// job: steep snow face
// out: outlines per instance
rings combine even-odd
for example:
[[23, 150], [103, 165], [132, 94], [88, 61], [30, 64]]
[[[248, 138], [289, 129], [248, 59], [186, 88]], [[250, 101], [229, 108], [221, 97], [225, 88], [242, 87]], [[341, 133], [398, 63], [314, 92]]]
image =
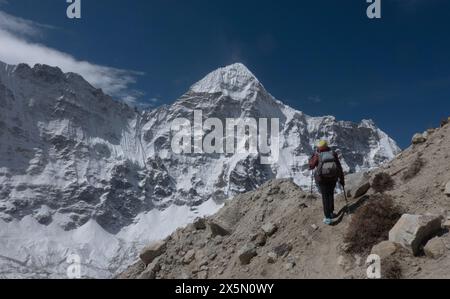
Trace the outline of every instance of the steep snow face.
[[[311, 182], [307, 162], [318, 139], [327, 138], [333, 146], [339, 148], [344, 166], [349, 172], [376, 167], [393, 158], [400, 151], [395, 143], [371, 121], [363, 121], [359, 124], [337, 120], [333, 117], [312, 117], [285, 105], [268, 93], [252, 73], [241, 63], [216, 70], [191, 87], [189, 91], [172, 105], [141, 113], [113, 100], [74, 73], [64, 74], [57, 68], [40, 65], [31, 68], [26, 65], [10, 66], [0, 62], [0, 237], [7, 242], [0, 242], [0, 276], [10, 277], [51, 276], [65, 276], [62, 263], [70, 252], [79, 253], [86, 270], [84, 274], [91, 277], [106, 277], [132, 262], [125, 259], [136, 256], [131, 253], [152, 240], [165, 237], [178, 227], [186, 224], [196, 217], [215, 213], [227, 199], [237, 194], [255, 189], [270, 179], [292, 177], [298, 185], [307, 188]], [[224, 121], [229, 118], [277, 118], [280, 122], [280, 160], [272, 165], [261, 165], [259, 155], [249, 154], [175, 154], [171, 147], [171, 123], [178, 118], [193, 119], [194, 110], [201, 110], [204, 118], [217, 118]]]

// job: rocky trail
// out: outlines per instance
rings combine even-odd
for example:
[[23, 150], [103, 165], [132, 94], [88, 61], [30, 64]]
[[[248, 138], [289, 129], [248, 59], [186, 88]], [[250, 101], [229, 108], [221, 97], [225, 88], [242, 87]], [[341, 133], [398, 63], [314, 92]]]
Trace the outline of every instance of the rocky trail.
[[[237, 196], [215, 215], [206, 219], [200, 219], [186, 227], [179, 229], [164, 241], [152, 244], [142, 251], [141, 259], [117, 277], [122, 278], [160, 279], [165, 278], [227, 279], [292, 278], [367, 278], [366, 260], [371, 252], [379, 255], [383, 266], [382, 275], [386, 278], [450, 278], [450, 237], [448, 233], [450, 210], [450, 125], [445, 125], [439, 129], [427, 130], [418, 142], [416, 135], [411, 146], [390, 163], [369, 173], [347, 176], [351, 207], [351, 215], [345, 214], [345, 201], [342, 193], [336, 200], [336, 211], [341, 211], [334, 226], [322, 225], [322, 204], [317, 195], [309, 195], [290, 180], [274, 180], [267, 183], [258, 190]], [[369, 227], [358, 227], [358, 221], [369, 215], [361, 215], [364, 206], [382, 200], [379, 198], [391, 198], [404, 214], [394, 227], [380, 235], [383, 242], [358, 253], [350, 252], [346, 237], [353, 225], [372, 234]], [[389, 184], [385, 184], [381, 194], [376, 194], [379, 189], [381, 173], [387, 174]]]

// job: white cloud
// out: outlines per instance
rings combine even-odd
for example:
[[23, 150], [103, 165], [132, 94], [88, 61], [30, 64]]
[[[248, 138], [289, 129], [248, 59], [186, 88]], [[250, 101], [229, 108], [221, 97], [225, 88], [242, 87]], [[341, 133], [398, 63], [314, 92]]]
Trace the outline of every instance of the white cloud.
[[[31, 21], [10, 15], [0, 10], [0, 29], [4, 30], [13, 34], [30, 38], [41, 37], [43, 34], [42, 29], [48, 29], [53, 28], [53, 27], [46, 25], [41, 24]], [[0, 3], [1, 6], [4, 3], [0, 2]]]
[[51, 28], [50, 26], [39, 24], [35, 22], [16, 17], [0, 11], [0, 60], [6, 63], [11, 64], [26, 63], [32, 66], [37, 63], [60, 67], [64, 72], [72, 72], [80, 74], [89, 82], [97, 88], [102, 88], [107, 94], [124, 99], [127, 97], [133, 97], [137, 100], [137, 92], [130, 89], [130, 85], [136, 82], [136, 77], [143, 74], [138, 72], [98, 65], [85, 61], [78, 60], [71, 55], [49, 47], [35, 41], [36, 38], [43, 36], [45, 29]]
[[308, 97], [308, 101], [309, 101], [313, 103], [317, 104], [322, 102], [322, 98], [319, 96], [310, 96]]

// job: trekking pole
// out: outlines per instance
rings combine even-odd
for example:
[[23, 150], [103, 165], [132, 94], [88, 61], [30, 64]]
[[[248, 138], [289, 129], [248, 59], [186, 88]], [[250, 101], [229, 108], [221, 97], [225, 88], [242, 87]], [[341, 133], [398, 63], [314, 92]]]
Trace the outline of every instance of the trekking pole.
[[310, 194], [313, 195], [313, 189], [314, 177], [314, 173], [312, 169], [311, 174], [311, 186], [310, 191], [311, 189]]

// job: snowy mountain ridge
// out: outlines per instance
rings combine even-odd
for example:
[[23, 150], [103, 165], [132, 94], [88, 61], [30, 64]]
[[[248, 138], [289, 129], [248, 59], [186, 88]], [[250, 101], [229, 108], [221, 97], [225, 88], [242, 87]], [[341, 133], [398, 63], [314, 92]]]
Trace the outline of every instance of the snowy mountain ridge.
[[[344, 167], [351, 172], [373, 168], [392, 159], [400, 150], [395, 143], [371, 121], [365, 120], [359, 124], [337, 120], [333, 117], [312, 117], [285, 105], [267, 92], [255, 76], [243, 64], [236, 64], [216, 70], [194, 85], [175, 103], [152, 111], [138, 112], [123, 103], [119, 103], [92, 86], [80, 76], [72, 73], [64, 74], [60, 69], [39, 64], [32, 68], [24, 64], [13, 67], [0, 62], [0, 239], [0, 277], [64, 277], [67, 266], [63, 261], [71, 251], [79, 254], [83, 262], [84, 275], [92, 277], [107, 277], [127, 265], [140, 247], [153, 240], [167, 236], [176, 228], [186, 224], [198, 216], [214, 214], [225, 201], [237, 194], [255, 189], [270, 179], [292, 177], [299, 186], [308, 187], [311, 176], [306, 165], [317, 139], [328, 138], [332, 145], [340, 149]], [[183, 155], [174, 154], [171, 148], [171, 123], [178, 118], [192, 119], [194, 110], [201, 110], [204, 118], [278, 118], [280, 122], [280, 160], [274, 165], [261, 165], [258, 155]]]

